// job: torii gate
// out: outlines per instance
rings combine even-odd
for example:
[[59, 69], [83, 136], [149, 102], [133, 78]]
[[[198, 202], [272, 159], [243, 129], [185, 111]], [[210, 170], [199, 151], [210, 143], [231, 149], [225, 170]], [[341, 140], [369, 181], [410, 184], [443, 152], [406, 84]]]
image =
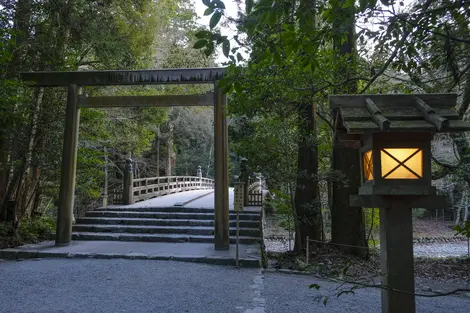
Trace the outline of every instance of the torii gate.
[[[71, 241], [74, 197], [79, 128], [80, 108], [141, 107], [192, 106], [214, 106], [214, 127], [215, 199], [214, 203], [215, 215], [215, 250], [224, 250], [229, 249], [229, 208], [228, 185], [228, 131], [226, 119], [226, 110], [227, 100], [226, 96], [218, 86], [218, 81], [224, 76], [225, 68], [194, 68], [190, 69], [135, 70], [101, 71], [53, 72], [33, 72], [21, 74], [22, 80], [30, 83], [35, 87], [63, 87], [68, 86], [68, 91], [65, 122], [64, 139], [56, 236], [56, 246], [69, 245]], [[214, 92], [201, 95], [171, 95], [149, 96], [115, 96], [87, 97], [79, 92], [83, 86], [141, 85], [157, 85], [159, 84], [214, 84]]]

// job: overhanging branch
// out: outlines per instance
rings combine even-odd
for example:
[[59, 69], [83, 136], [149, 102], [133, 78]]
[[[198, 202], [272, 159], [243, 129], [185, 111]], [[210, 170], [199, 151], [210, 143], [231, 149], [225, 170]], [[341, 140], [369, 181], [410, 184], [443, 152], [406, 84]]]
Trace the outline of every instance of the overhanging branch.
[[366, 85], [359, 93], [359, 94], [363, 94], [377, 79], [379, 77], [383, 74], [398, 53], [399, 50], [403, 45], [407, 38], [410, 32], [406, 31], [403, 34], [403, 36], [400, 41], [395, 47], [395, 48], [390, 56], [383, 66], [369, 81]]

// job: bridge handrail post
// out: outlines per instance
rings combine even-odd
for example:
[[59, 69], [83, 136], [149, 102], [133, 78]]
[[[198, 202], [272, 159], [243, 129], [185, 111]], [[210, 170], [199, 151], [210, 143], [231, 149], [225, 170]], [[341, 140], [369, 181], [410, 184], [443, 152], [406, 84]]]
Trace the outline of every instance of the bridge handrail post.
[[160, 177], [157, 177], [156, 184], [156, 197], [159, 197], [161, 195], [160, 184]]
[[198, 183], [199, 181], [198, 185], [199, 189], [202, 189], [203, 185], [202, 180], [202, 169], [200, 165], [197, 168], [197, 172], [196, 176], [198, 177]]
[[132, 159], [128, 158], [130, 159], [126, 159], [125, 164], [123, 183], [123, 203], [126, 205], [133, 204], [134, 202], [134, 197], [133, 193], [134, 193], [133, 171]]

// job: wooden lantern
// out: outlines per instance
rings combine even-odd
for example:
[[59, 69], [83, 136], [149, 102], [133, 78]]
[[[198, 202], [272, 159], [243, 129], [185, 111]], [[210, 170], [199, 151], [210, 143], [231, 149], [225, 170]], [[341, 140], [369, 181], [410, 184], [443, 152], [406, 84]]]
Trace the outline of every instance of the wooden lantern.
[[421, 95], [335, 95], [329, 97], [330, 106], [336, 115], [335, 136], [335, 144], [339, 143], [359, 150], [361, 162], [362, 184], [357, 194], [348, 196], [350, 205], [355, 207], [380, 208], [380, 249], [382, 285], [390, 288], [382, 288], [382, 313], [406, 312], [415, 313], [412, 208], [442, 208], [447, 205], [445, 197], [436, 195], [436, 189], [431, 184], [431, 140], [436, 132], [460, 132], [470, 130], [470, 125], [462, 121], [453, 108], [458, 97], [454, 94], [423, 94]]
[[[457, 132], [470, 130], [470, 125], [462, 121], [458, 115], [453, 109], [457, 98], [456, 94], [431, 94], [409, 95], [396, 94], [398, 95], [334, 95], [329, 97], [330, 105], [338, 117], [335, 131], [338, 140], [353, 148], [359, 149], [361, 156], [362, 185], [358, 191], [358, 196], [436, 196], [436, 190], [431, 184], [431, 142], [436, 132]], [[435, 205], [442, 205], [442, 197], [440, 203]]]

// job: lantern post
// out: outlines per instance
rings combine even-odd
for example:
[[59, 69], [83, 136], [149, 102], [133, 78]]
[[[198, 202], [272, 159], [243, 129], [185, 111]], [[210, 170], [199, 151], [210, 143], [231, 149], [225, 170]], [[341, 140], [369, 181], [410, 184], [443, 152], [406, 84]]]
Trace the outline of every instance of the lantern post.
[[436, 195], [436, 188], [432, 186], [431, 169], [431, 142], [436, 132], [460, 132], [470, 130], [470, 125], [462, 121], [459, 116], [453, 109], [457, 98], [456, 94], [437, 94], [403, 95], [333, 95], [329, 97], [330, 106], [337, 115], [335, 135], [349, 147], [358, 149], [361, 156], [362, 185], [356, 195], [349, 195], [350, 206], [380, 209], [380, 254], [382, 289], [382, 313], [415, 313], [415, 298], [412, 215], [412, 208], [442, 208], [448, 206], [445, 197]]

